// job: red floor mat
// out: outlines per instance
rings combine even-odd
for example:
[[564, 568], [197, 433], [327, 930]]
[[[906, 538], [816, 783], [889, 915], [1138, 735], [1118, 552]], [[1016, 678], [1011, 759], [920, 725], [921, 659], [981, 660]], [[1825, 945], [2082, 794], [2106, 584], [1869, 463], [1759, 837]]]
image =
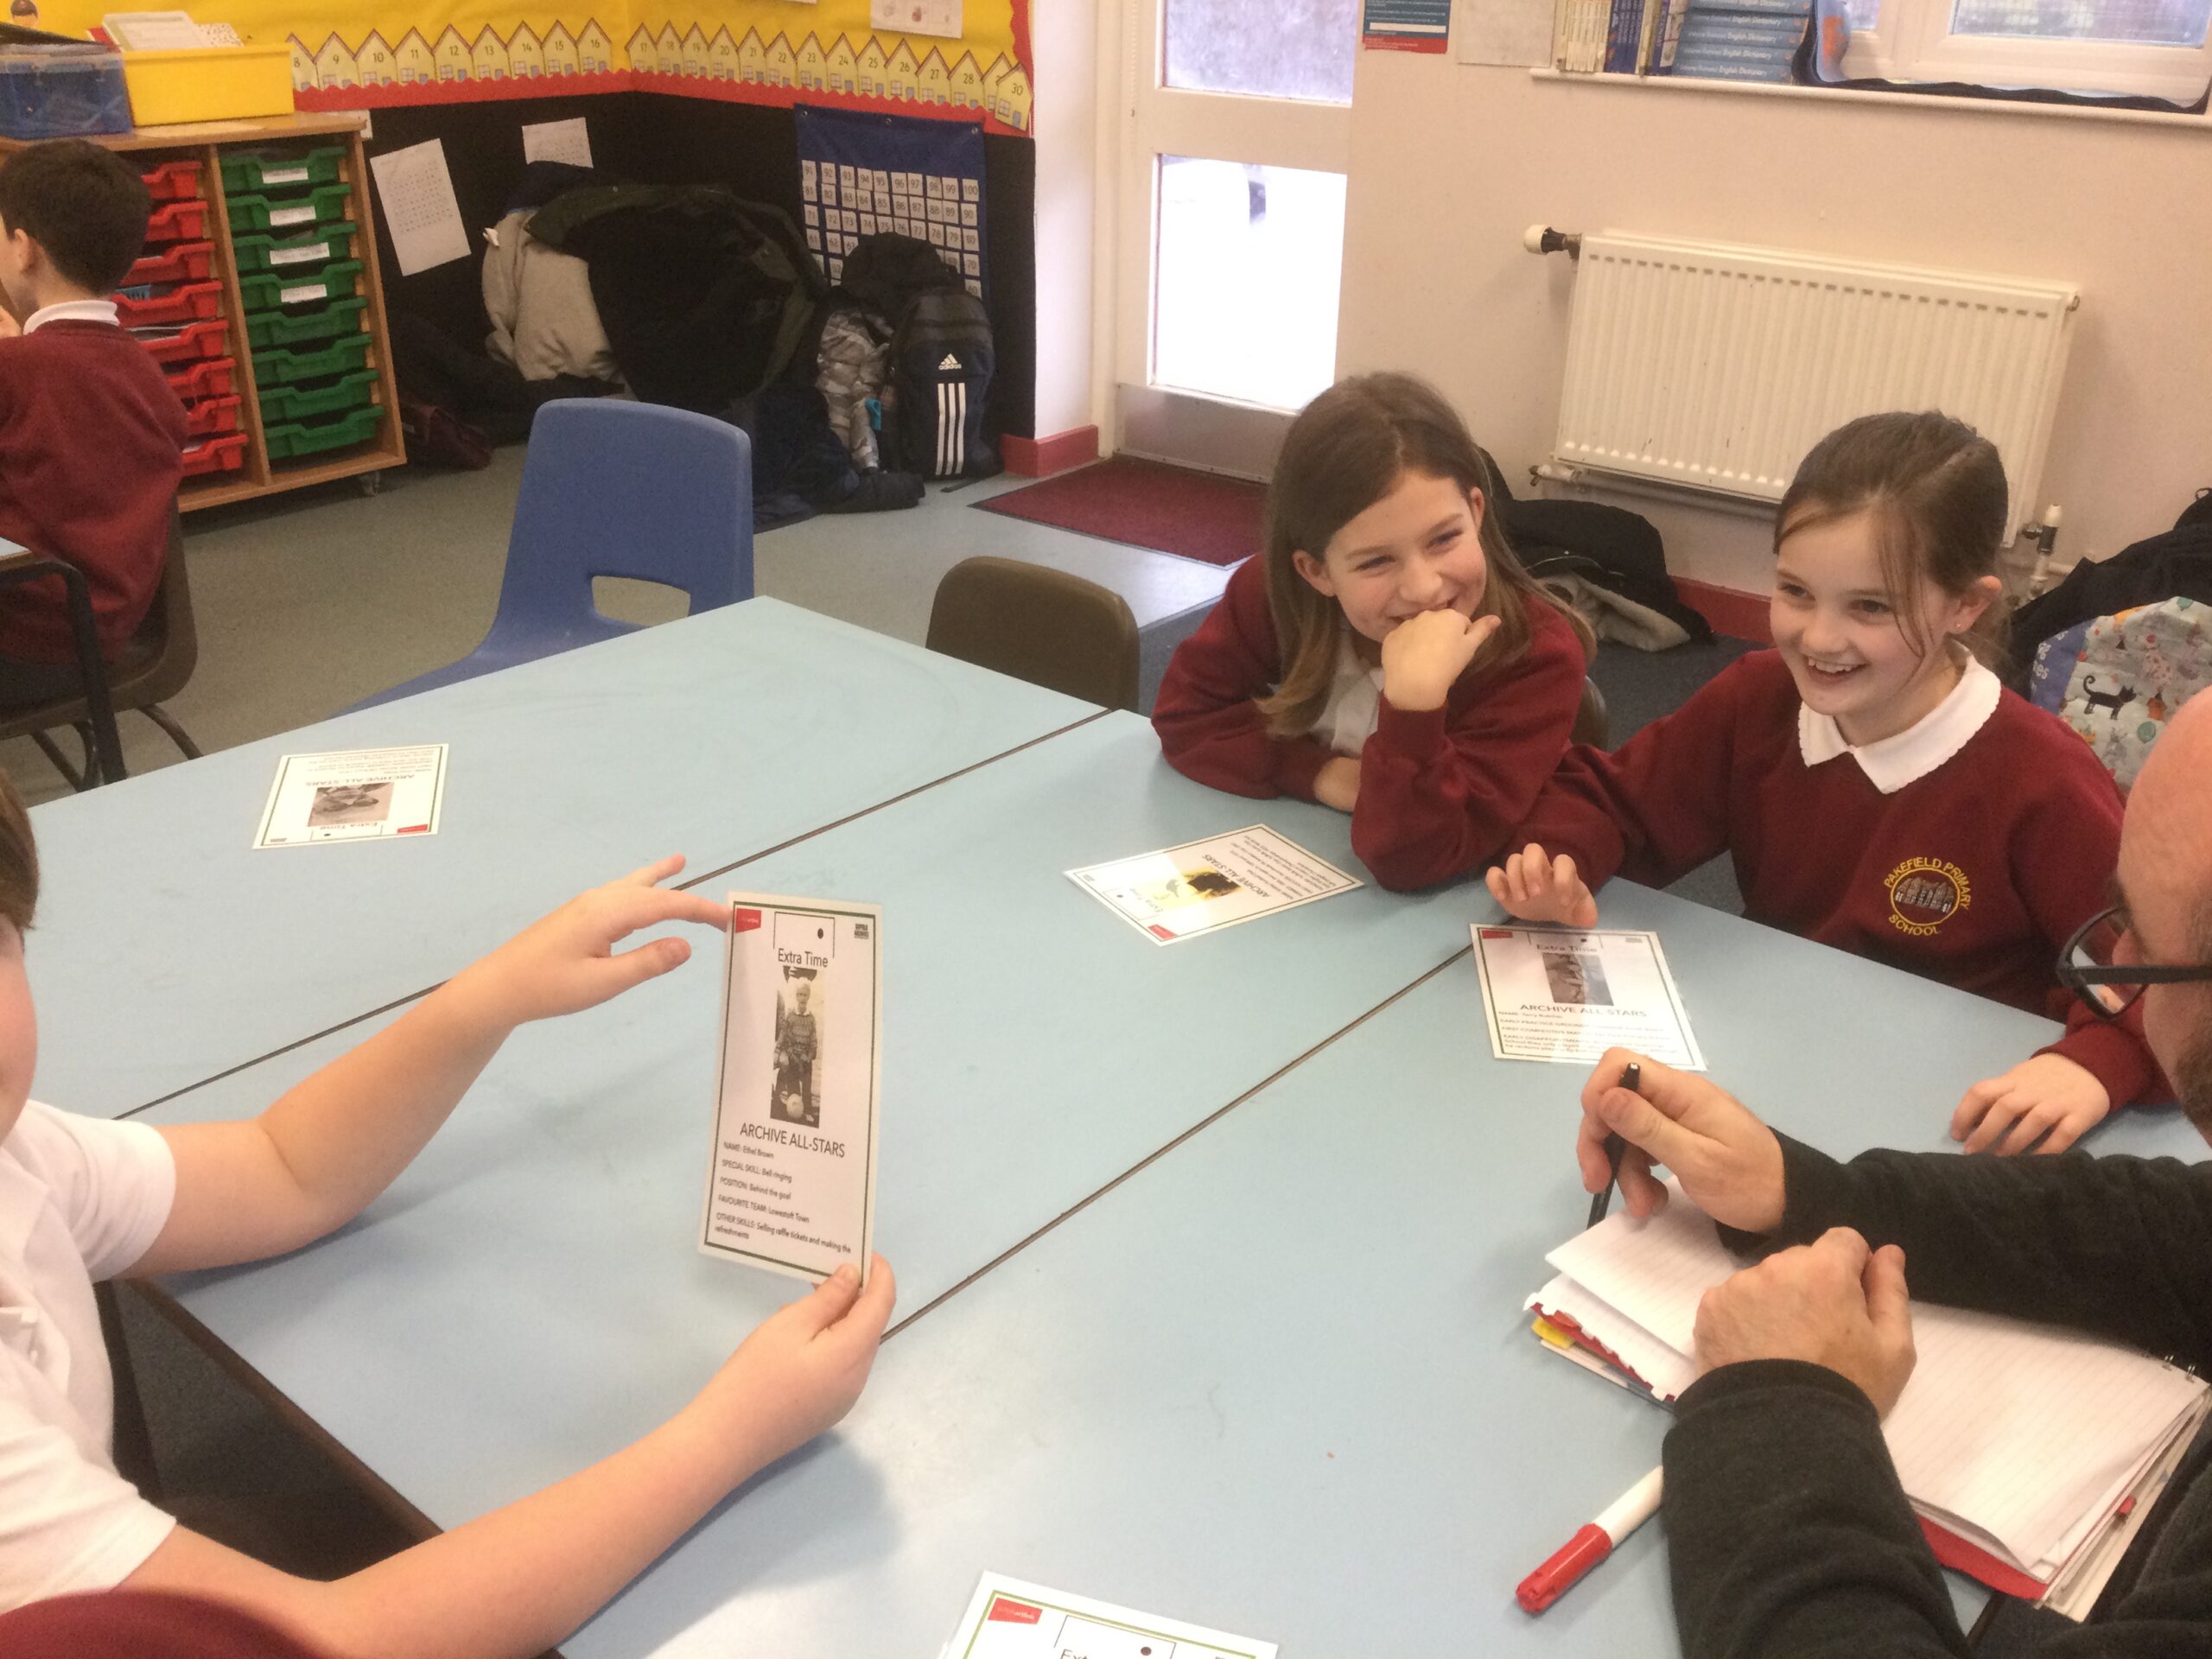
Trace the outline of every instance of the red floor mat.
[[1092, 536], [1220, 565], [1231, 565], [1260, 550], [1265, 488], [1257, 484], [1141, 460], [1117, 457], [974, 504], [982, 509]]

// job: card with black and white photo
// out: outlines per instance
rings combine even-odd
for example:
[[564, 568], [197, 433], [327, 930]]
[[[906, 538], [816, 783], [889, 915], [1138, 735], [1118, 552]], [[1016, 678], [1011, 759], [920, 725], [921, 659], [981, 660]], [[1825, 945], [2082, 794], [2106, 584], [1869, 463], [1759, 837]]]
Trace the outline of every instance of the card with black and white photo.
[[1685, 1070], [1704, 1071], [1704, 1060], [1656, 932], [1475, 924], [1472, 928], [1476, 963], [1493, 1054], [1500, 1058], [1592, 1064], [1611, 1046], [1629, 1047]]
[[734, 893], [728, 947], [715, 1130], [702, 1224], [701, 1250], [818, 1282], [849, 1261], [866, 1273], [871, 1255], [880, 1086], [880, 908], [873, 906]]
[[448, 746], [435, 745], [284, 756], [280, 761], [253, 847], [257, 849], [435, 834], [442, 806]]

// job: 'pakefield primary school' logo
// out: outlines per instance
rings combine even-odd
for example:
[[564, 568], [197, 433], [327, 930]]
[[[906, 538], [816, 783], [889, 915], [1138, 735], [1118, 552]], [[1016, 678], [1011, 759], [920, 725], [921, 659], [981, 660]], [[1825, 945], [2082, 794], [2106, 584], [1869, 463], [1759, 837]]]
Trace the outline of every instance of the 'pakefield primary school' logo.
[[1901, 863], [1888, 875], [1885, 884], [1891, 900], [1891, 924], [1908, 935], [1918, 937], [1935, 933], [1947, 918], [1970, 906], [1970, 887], [1966, 874], [1954, 864], [1933, 858], [1916, 857]]

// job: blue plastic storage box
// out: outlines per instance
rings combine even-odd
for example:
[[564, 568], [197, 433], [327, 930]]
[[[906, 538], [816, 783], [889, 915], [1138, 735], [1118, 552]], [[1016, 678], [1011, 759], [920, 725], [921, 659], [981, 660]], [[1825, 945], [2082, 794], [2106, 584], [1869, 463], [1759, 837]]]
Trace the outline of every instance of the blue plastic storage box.
[[66, 45], [0, 47], [0, 136], [32, 140], [131, 130], [132, 118], [120, 53], [94, 43]]

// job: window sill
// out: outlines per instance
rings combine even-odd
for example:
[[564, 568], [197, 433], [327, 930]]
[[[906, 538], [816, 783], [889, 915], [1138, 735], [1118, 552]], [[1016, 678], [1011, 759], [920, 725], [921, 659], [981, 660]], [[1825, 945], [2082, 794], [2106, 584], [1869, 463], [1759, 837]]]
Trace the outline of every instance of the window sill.
[[2034, 103], [1999, 99], [1979, 99], [1807, 86], [1732, 81], [1669, 75], [1642, 76], [1618, 73], [1572, 73], [1539, 66], [1528, 71], [1532, 80], [1635, 88], [1681, 94], [1831, 101], [1842, 99], [1854, 105], [1874, 105], [1987, 115], [2057, 118], [2212, 130], [2212, 121], [2203, 115]]

